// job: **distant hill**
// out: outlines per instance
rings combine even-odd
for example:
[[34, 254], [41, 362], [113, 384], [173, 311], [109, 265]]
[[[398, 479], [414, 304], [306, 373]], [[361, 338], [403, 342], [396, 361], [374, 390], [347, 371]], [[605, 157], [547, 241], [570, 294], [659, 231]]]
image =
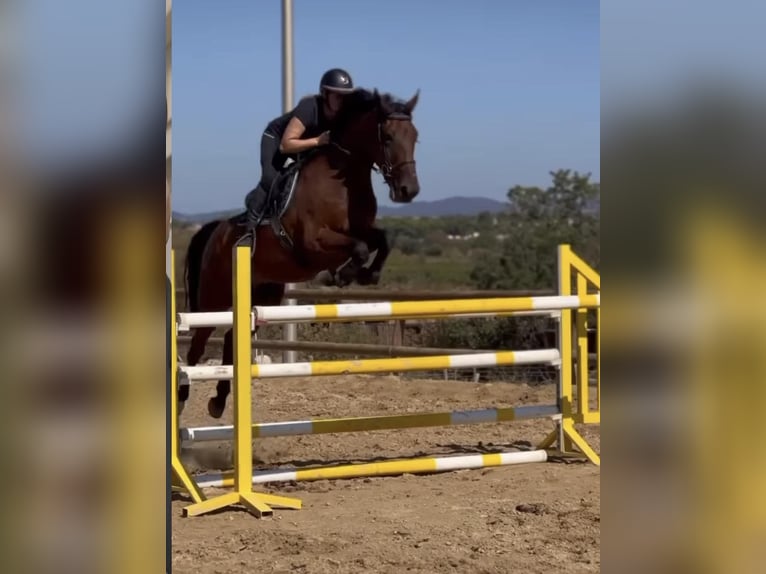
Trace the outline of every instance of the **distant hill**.
[[[473, 197], [455, 196], [449, 198], [432, 201], [420, 201], [416, 199], [413, 203], [394, 206], [380, 206], [377, 213], [381, 217], [437, 217], [457, 215], [477, 215], [483, 212], [497, 213], [507, 211], [511, 208], [510, 203], [483, 197]], [[239, 213], [242, 209], [232, 209], [223, 211], [193, 214], [184, 214], [173, 211], [173, 220], [180, 223], [201, 223], [230, 216]], [[586, 210], [591, 213], [596, 214], [600, 213], [600, 198], [590, 202]]]
[[178, 223], [194, 223], [201, 224], [213, 220], [226, 218], [241, 212], [243, 209], [233, 209], [224, 211], [193, 214], [185, 214], [174, 211], [172, 213], [173, 220]]
[[[509, 208], [509, 203], [483, 197], [465, 197], [458, 196], [434, 201], [415, 201], [409, 204], [393, 206], [379, 206], [378, 213], [379, 217], [436, 217], [456, 215], [477, 215], [483, 212], [489, 212], [493, 213], [505, 211]], [[178, 222], [191, 223], [203, 223], [215, 219], [226, 217], [240, 212], [241, 210], [234, 209], [222, 211], [205, 213], [187, 214], [173, 212], [173, 219]]]
[[470, 197], [456, 196], [444, 199], [432, 201], [420, 201], [416, 199], [413, 203], [394, 206], [380, 206], [378, 212], [380, 217], [436, 217], [458, 215], [477, 215], [483, 212], [495, 213], [509, 210], [509, 203], [484, 197]]

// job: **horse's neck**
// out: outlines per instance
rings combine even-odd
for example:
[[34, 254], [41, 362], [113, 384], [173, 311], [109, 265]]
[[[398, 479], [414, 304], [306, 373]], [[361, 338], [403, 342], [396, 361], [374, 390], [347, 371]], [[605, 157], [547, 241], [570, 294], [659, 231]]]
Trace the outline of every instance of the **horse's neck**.
[[374, 161], [363, 149], [345, 147], [344, 143], [338, 142], [337, 146], [328, 146], [322, 153], [326, 162], [331, 169], [335, 169], [344, 174], [344, 179], [356, 186], [366, 184], [371, 187], [371, 174]]
[[364, 217], [371, 215], [374, 216], [377, 210], [377, 203], [372, 182], [372, 161], [365, 161], [355, 162], [350, 157], [350, 162], [347, 168], [346, 186], [349, 211]]
[[364, 126], [357, 126], [339, 134], [338, 141], [339, 148], [352, 158], [355, 163], [372, 165], [373, 161], [371, 152], [369, 147], [359, 142], [367, 142], [378, 136], [366, 121]]
[[371, 215], [374, 217], [377, 211], [377, 203], [372, 182], [372, 168], [375, 163], [368, 150], [361, 146], [357, 142], [368, 140], [373, 135], [358, 132], [342, 134], [339, 139], [337, 145], [328, 147], [323, 154], [330, 167], [334, 165], [343, 176], [346, 189], [349, 213], [353, 213], [365, 218]]

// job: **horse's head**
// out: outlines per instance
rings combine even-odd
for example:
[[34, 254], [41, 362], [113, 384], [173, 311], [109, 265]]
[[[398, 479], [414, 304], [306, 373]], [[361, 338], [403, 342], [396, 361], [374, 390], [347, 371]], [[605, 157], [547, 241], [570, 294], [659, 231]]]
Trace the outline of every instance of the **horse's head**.
[[388, 186], [391, 200], [400, 203], [410, 203], [418, 194], [420, 189], [414, 156], [414, 151], [418, 133], [412, 121], [412, 113], [419, 99], [419, 91], [407, 102], [399, 101], [387, 94], [381, 95], [377, 90], [370, 92], [359, 90], [354, 98], [349, 101], [343, 122], [346, 128], [342, 144], [349, 148], [352, 154], [358, 150], [363, 153], [369, 162], [377, 164]]
[[375, 161], [380, 168], [384, 178], [389, 186], [391, 201], [405, 203], [411, 202], [418, 194], [420, 189], [414, 156], [415, 145], [417, 141], [418, 133], [412, 121], [412, 112], [417, 104], [419, 97], [419, 90], [408, 102], [397, 102], [385, 96], [378, 96], [380, 103], [378, 122], [378, 149]]

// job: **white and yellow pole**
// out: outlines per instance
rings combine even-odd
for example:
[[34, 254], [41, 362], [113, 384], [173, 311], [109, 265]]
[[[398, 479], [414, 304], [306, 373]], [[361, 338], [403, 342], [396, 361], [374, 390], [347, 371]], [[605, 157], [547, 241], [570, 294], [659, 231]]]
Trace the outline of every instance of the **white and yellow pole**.
[[292, 498], [253, 492], [252, 487], [252, 411], [251, 372], [252, 356], [250, 319], [251, 299], [251, 253], [249, 248], [237, 246], [233, 254], [233, 360], [234, 382], [233, 388], [234, 412], [235, 461], [234, 492], [188, 506], [184, 510], [186, 516], [195, 516], [240, 503], [258, 518], [274, 514], [270, 506], [299, 509], [302, 505], [300, 500]]

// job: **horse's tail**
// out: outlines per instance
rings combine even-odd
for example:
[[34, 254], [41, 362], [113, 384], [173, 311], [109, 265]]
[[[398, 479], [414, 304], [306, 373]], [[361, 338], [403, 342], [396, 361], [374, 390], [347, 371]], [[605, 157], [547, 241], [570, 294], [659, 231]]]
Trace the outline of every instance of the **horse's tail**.
[[199, 305], [198, 296], [200, 283], [202, 263], [202, 258], [206, 244], [215, 229], [220, 222], [219, 220], [214, 220], [207, 223], [198, 230], [191, 238], [187, 251], [184, 270], [184, 280], [186, 295], [186, 308], [188, 312], [195, 312], [199, 311]]

